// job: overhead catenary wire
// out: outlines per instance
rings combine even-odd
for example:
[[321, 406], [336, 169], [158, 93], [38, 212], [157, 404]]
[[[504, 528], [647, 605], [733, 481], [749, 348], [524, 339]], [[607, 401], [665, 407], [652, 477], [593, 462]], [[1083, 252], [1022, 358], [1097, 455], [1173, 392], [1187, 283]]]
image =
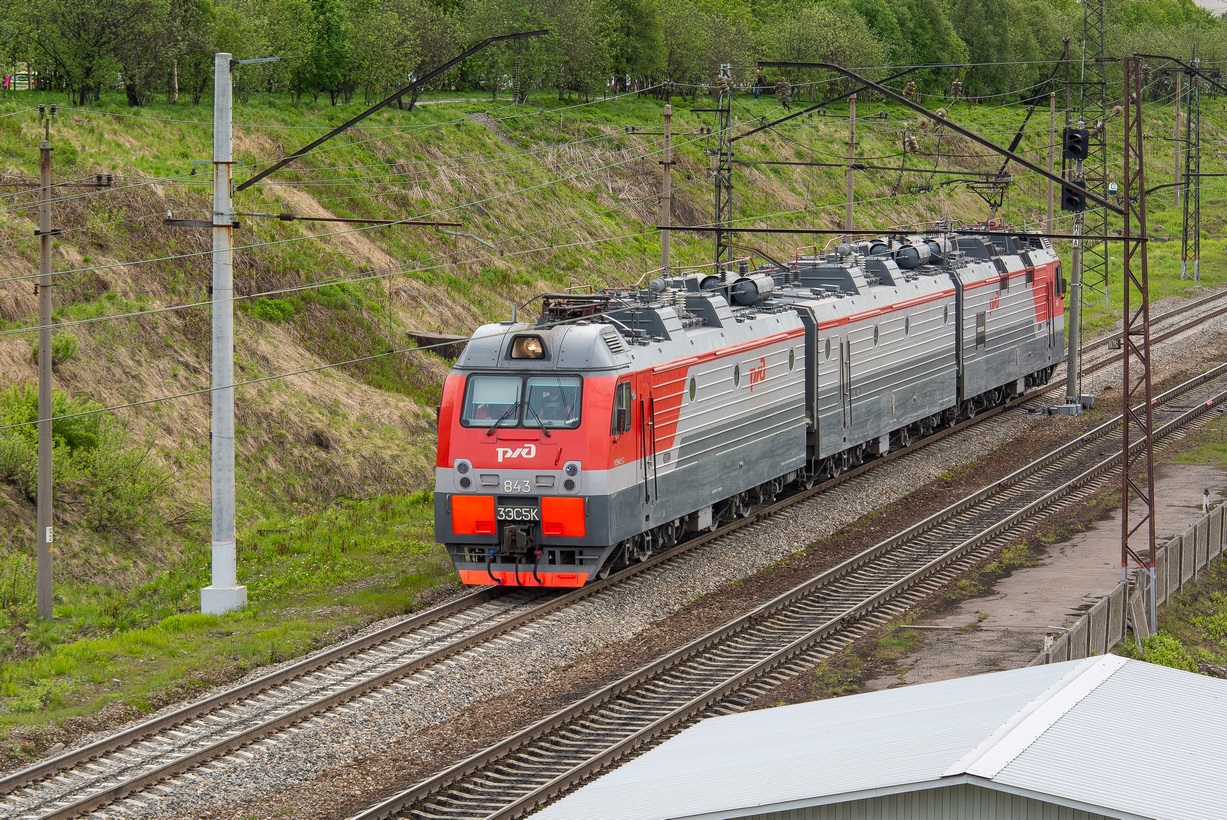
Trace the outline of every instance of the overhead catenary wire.
[[[457, 211], [524, 194], [638, 161], [660, 154], [660, 149], [643, 155], [621, 160], [594, 168], [586, 169], [534, 185], [496, 194], [474, 201], [413, 215], [413, 219], [425, 219], [452, 213]], [[132, 267], [204, 256], [212, 253], [211, 249], [170, 255], [155, 258], [123, 261], [99, 265], [55, 271], [52, 276], [63, 276], [71, 274]], [[255, 249], [314, 239], [381, 229], [387, 226], [359, 226], [359, 227], [233, 246], [234, 251]], [[40, 276], [36, 273], [10, 277], [0, 277], [0, 283], [26, 281]], [[697, 141], [705, 137], [700, 137], [691, 141]]]
[[[187, 255], [181, 255], [169, 257], [165, 257], [155, 260], [137, 260], [137, 262], [123, 262], [104, 267], [112, 267], [125, 266], [133, 264], [137, 264], [146, 262], [165, 261], [170, 259], [183, 258], [190, 255], [198, 255], [196, 254], [191, 254]], [[336, 231], [338, 232], [332, 232], [292, 238], [294, 239], [280, 241], [300, 241], [306, 239], [318, 238], [333, 235], [340, 233], [346, 233], [349, 231]], [[92, 268], [82, 268], [57, 272], [57, 274], [66, 274], [100, 269], [100, 267], [94, 267]], [[269, 243], [259, 243], [244, 247], [259, 247], [264, 244], [271, 244]], [[579, 176], [585, 173], [600, 170], [600, 168], [596, 169], [590, 169], [586, 172], [580, 172]], [[466, 203], [465, 205], [456, 206], [456, 209], [472, 206]], [[602, 168], [614, 167], [619, 163], [615, 163], [608, 166], [602, 166]], [[479, 200], [477, 204], [488, 201], [490, 200]], [[154, 180], [156, 181], [167, 181], [164, 179]], [[10, 279], [11, 280], [0, 280], [1, 281], [14, 281]], [[970, 156], [979, 156], [977, 155], [967, 155]], [[165, 178], [169, 180], [174, 178]], [[544, 183], [548, 185], [553, 183]], [[144, 184], [152, 184], [150, 183], [141, 183]], [[546, 151], [550, 149], [542, 149]], [[451, 211], [455, 209], [447, 209]], [[9, 242], [13, 240], [5, 240]]]

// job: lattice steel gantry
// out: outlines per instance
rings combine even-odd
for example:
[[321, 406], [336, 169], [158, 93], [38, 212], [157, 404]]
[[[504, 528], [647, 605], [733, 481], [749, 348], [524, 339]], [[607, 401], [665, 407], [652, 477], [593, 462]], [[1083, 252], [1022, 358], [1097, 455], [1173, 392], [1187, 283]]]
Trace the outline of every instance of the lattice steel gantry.
[[[1187, 79], [1185, 96], [1186, 112], [1184, 149], [1184, 188], [1181, 261], [1181, 279], [1189, 278], [1200, 281], [1200, 107], [1201, 85], [1198, 69], [1200, 64], [1199, 58], [1192, 58], [1191, 69], [1184, 70]], [[1189, 272], [1190, 245], [1192, 253], [1192, 273]]]
[[[1124, 322], [1122, 436], [1122, 512], [1121, 563], [1122, 579], [1126, 580], [1130, 563], [1136, 564], [1148, 588], [1150, 626], [1154, 626], [1157, 618], [1155, 564], [1156, 528], [1154, 511], [1153, 424], [1150, 346], [1145, 185], [1143, 154], [1142, 91], [1140, 59], [1135, 56], [1124, 59], [1124, 104], [1123, 196], [1125, 207], [1123, 230], [1123, 306]], [[1136, 499], [1135, 509], [1130, 509], [1131, 499]]]
[[[1087, 159], [1080, 164], [1075, 180], [1088, 190], [1104, 195], [1107, 189], [1107, 141], [1106, 137], [1107, 97], [1104, 0], [1084, 0], [1084, 22], [1079, 103], [1079, 127], [1088, 127], [1089, 133]], [[1082, 240], [1082, 305], [1109, 305], [1107, 243], [1105, 239]], [[1093, 208], [1077, 215], [1075, 233], [1105, 238], [1108, 234], [1108, 211], [1103, 208]]]

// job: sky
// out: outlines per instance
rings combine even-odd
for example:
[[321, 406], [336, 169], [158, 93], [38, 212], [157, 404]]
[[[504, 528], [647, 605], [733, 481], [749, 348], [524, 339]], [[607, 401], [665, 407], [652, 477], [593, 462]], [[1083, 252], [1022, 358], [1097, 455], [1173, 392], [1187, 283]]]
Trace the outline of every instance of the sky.
[[1197, 5], [1210, 11], [1215, 14], [1220, 14], [1227, 10], [1227, 0], [1193, 0]]

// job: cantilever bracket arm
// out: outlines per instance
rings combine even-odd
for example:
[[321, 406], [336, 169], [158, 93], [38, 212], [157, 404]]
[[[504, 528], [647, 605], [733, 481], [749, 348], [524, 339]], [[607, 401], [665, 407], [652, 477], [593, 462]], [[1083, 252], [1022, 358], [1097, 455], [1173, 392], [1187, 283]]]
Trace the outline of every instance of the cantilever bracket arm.
[[470, 56], [497, 42], [536, 37], [549, 33], [547, 29], [529, 32], [517, 32], [490, 37], [473, 46], [399, 90], [391, 95], [308, 145], [289, 155], [236, 187], [235, 192], [241, 191], [251, 186], [298, 158], [308, 153], [326, 141], [344, 132], [372, 114], [378, 111], [444, 72]]
[[1155, 59], [1161, 59], [1170, 61], [1182, 67], [1186, 73], [1195, 75], [1204, 80], [1212, 86], [1223, 92], [1227, 92], [1227, 87], [1216, 81], [1196, 67], [1190, 65], [1175, 57], [1166, 55], [1134, 54], [1134, 58]]
[[913, 102], [900, 94], [838, 65], [818, 62], [801, 62], [759, 61], [758, 67], [773, 67], [830, 70], [876, 91], [923, 116], [937, 122], [980, 145], [1055, 183], [1082, 192], [1087, 199], [1112, 212], [1124, 216], [1124, 210], [1097, 193], [1088, 190], [1083, 186], [1052, 173], [1021, 156], [990, 141]]
[[[764, 130], [772, 128], [790, 120], [807, 114], [834, 103], [848, 98], [865, 89], [861, 87], [832, 97], [764, 124], [735, 136], [731, 137], [730, 142], [735, 142]], [[893, 80], [931, 66], [917, 66], [909, 68], [886, 77], [883, 82]]]

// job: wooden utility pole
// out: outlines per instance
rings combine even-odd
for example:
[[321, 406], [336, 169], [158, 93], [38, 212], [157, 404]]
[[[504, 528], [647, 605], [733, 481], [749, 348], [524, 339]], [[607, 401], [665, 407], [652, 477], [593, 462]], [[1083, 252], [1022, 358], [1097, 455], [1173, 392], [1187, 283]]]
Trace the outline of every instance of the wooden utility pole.
[[52, 545], [54, 540], [52, 498], [52, 366], [51, 321], [51, 239], [56, 232], [51, 227], [51, 149], [49, 139], [50, 118], [56, 113], [54, 105], [46, 115], [43, 105], [39, 107], [44, 126], [44, 138], [40, 143], [40, 220], [37, 234], [40, 239], [39, 321], [38, 390], [36, 569], [36, 599], [39, 618], [49, 621], [53, 616], [53, 574]]
[[854, 191], [855, 128], [857, 94], [852, 94], [849, 99], [849, 129], [846, 178], [846, 209], [844, 229], [851, 232], [853, 225]]
[[[660, 212], [661, 226], [667, 226], [671, 224], [671, 168], [672, 164], [671, 145], [671, 104], [666, 104], [664, 108], [663, 151], [663, 171]], [[670, 266], [670, 233], [667, 227], [663, 227], [661, 234], [661, 266], [664, 273], [668, 274]]]
[[1184, 148], [1182, 144], [1180, 122], [1181, 122], [1182, 72], [1177, 71], [1176, 76], [1175, 117], [1173, 145], [1174, 149], [1174, 206], [1179, 207], [1181, 203], [1181, 169], [1181, 161], [1184, 154]]
[[[1056, 92], [1050, 92], [1050, 129], [1048, 151], [1048, 171], [1051, 176], [1055, 173], [1056, 111]], [[1054, 201], [1055, 183], [1050, 176], [1047, 186], [1047, 217], [1046, 230], [1050, 233], [1055, 232], [1054, 215]]]

